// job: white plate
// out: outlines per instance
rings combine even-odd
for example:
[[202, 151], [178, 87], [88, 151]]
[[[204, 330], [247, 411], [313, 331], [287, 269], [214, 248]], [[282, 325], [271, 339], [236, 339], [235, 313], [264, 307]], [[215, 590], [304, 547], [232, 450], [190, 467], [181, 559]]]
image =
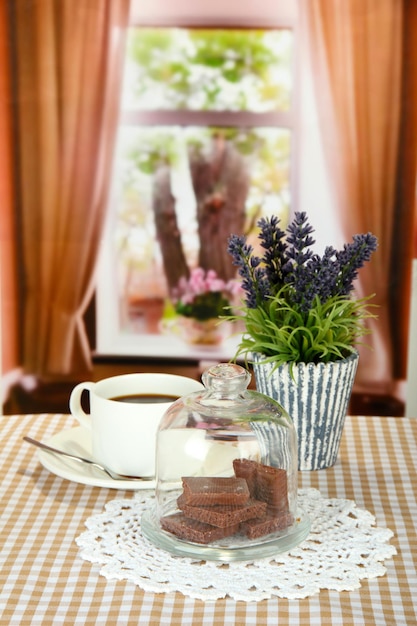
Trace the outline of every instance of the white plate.
[[[114, 480], [106, 476], [98, 469], [42, 450], [38, 450], [38, 454], [40, 462], [46, 469], [60, 477], [72, 481], [88, 485], [117, 489], [131, 490], [150, 489], [155, 488], [155, 480]], [[67, 430], [61, 432], [53, 436], [50, 440], [46, 442], [50, 446], [58, 448], [70, 453], [92, 459], [91, 442], [90, 432], [85, 428], [80, 426]]]

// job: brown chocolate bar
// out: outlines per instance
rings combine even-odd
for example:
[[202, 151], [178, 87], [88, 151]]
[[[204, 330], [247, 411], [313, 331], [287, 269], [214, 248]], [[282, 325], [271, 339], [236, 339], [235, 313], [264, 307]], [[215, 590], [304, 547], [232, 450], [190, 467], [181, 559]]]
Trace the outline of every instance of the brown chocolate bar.
[[266, 465], [247, 459], [234, 459], [233, 464], [236, 477], [243, 477], [247, 480], [251, 496], [259, 500], [264, 501], [273, 506], [278, 510], [288, 510], [287, 483], [287, 474], [285, 470]]
[[177, 513], [172, 515], [161, 517], [160, 522], [161, 528], [175, 535], [179, 538], [188, 541], [203, 544], [207, 544], [213, 541], [219, 540], [239, 532], [239, 523], [228, 527], [222, 528], [214, 526], [195, 520], [187, 518], [183, 513]]
[[192, 506], [186, 503], [184, 496], [182, 494], [177, 501], [178, 507], [182, 510], [187, 517], [209, 524], [223, 528], [254, 518], [261, 518], [266, 515], [267, 507], [267, 503], [249, 499], [245, 505], [225, 505], [203, 506]]
[[256, 470], [256, 495], [257, 499], [264, 501], [280, 510], [288, 510], [287, 483], [287, 475], [285, 470], [259, 464]]
[[245, 479], [233, 477], [182, 477], [184, 500], [186, 504], [195, 506], [207, 506], [224, 504], [245, 505], [249, 499], [250, 493]]
[[283, 529], [289, 526], [293, 523], [293, 518], [291, 514], [286, 512], [277, 515], [270, 513], [262, 519], [252, 519], [241, 523], [240, 528], [249, 539], [256, 539], [263, 536]]
[[256, 469], [259, 464], [255, 461], [247, 459], [234, 459], [233, 462], [233, 466], [236, 477], [244, 478], [248, 485], [249, 490], [251, 497], [256, 498]]

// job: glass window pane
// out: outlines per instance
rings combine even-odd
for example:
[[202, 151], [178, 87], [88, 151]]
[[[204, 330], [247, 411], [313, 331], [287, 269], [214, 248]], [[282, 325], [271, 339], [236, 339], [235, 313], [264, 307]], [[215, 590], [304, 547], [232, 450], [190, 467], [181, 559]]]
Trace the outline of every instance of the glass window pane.
[[181, 109], [200, 110], [250, 111], [255, 112], [286, 111], [290, 109], [293, 78], [292, 73], [293, 36], [290, 29], [269, 30], [150, 28], [131, 28], [129, 35], [124, 85], [123, 106], [129, 108], [177, 110]]
[[[290, 131], [276, 128], [249, 129], [239, 128], [166, 127], [140, 128], [122, 127], [119, 137], [118, 158], [118, 186], [114, 212], [113, 244], [117, 268], [118, 292], [121, 303], [121, 324], [124, 330], [147, 333], [158, 332], [154, 317], [143, 316], [143, 310], [153, 307], [161, 315], [170, 293], [181, 275], [185, 263], [189, 269], [201, 265], [207, 267], [207, 257], [212, 268], [225, 278], [233, 277], [236, 271], [227, 252], [227, 239], [230, 233], [253, 233], [258, 217], [275, 214], [287, 222], [290, 200], [289, 179]], [[169, 241], [164, 240], [164, 229], [168, 229]]]

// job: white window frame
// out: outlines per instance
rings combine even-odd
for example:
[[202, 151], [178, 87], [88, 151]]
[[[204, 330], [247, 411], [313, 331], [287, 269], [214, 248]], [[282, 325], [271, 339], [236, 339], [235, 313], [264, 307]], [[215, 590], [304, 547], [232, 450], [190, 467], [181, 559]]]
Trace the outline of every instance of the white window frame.
[[[282, 6], [282, 19], [279, 13], [279, 0], [277, 4], [277, 11], [267, 18], [247, 17], [243, 16], [218, 18], [211, 16], [208, 21], [188, 16], [171, 17], [166, 15], [157, 19], [143, 15], [138, 19], [134, 12], [130, 26], [163, 26], [167, 27], [260, 28], [270, 29], [283, 28], [292, 28], [294, 35], [294, 66], [293, 71], [294, 81], [290, 111], [269, 113], [200, 111], [168, 111], [124, 110], [121, 114], [120, 124], [145, 125], [159, 125], [215, 126], [227, 125], [228, 121], [244, 126], [274, 126], [291, 130], [290, 181], [291, 211], [297, 210], [297, 154], [298, 134], [296, 130], [298, 122], [298, 110], [297, 101], [299, 72], [297, 70], [297, 26], [296, 11], [289, 9], [289, 4], [296, 6], [296, 0], [292, 4], [287, 1]], [[142, 357], [160, 359], [171, 358], [196, 361], [204, 360], [217, 361], [226, 361], [233, 358], [240, 338], [235, 336], [227, 339], [219, 346], [189, 346], [178, 338], [161, 335], [122, 333], [119, 328], [118, 299], [112, 290], [117, 283], [115, 274], [116, 266], [112, 253], [111, 237], [113, 231], [111, 211], [109, 213], [103, 238], [97, 274], [96, 307], [96, 355], [105, 356], [113, 356]], [[110, 194], [109, 207], [115, 202], [114, 190]], [[258, 1], [258, 15], [261, 14]]]

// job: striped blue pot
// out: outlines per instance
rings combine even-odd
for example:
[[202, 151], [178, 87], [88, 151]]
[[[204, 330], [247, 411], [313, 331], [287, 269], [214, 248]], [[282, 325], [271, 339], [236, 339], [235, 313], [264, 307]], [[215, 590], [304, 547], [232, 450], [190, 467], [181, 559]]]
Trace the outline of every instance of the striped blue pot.
[[316, 470], [331, 467], [336, 462], [346, 414], [357, 368], [359, 357], [357, 353], [353, 353], [345, 359], [330, 363], [302, 363], [294, 365], [292, 379], [289, 364], [282, 365], [273, 371], [273, 363], [262, 364], [263, 355], [253, 354], [254, 372], [257, 390], [273, 398], [286, 409], [293, 421], [297, 433], [298, 443], [298, 470]]

